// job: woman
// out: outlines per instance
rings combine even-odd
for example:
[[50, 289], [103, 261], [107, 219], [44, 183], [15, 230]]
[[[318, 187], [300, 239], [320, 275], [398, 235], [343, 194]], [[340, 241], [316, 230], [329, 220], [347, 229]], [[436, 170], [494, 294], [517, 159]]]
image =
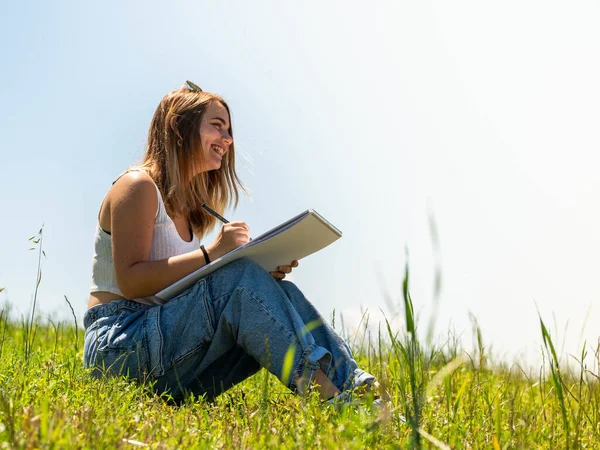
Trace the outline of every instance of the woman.
[[204, 202], [221, 213], [229, 204], [237, 205], [238, 189], [244, 190], [235, 172], [235, 155], [229, 107], [221, 97], [203, 91], [190, 81], [182, 88], [169, 93], [160, 102], [151, 123], [145, 156], [141, 165], [128, 171], [113, 183], [100, 208], [96, 233], [91, 292], [85, 319], [84, 363], [95, 376], [124, 374], [139, 380], [153, 380], [157, 392], [168, 392], [177, 402], [190, 393], [212, 398], [265, 367], [295, 392], [303, 394], [310, 387], [316, 388], [323, 399], [348, 400], [353, 388], [374, 385], [374, 377], [358, 368], [347, 345], [322, 318], [294, 284], [283, 280], [298, 264], [296, 260], [269, 273], [251, 261], [242, 259], [223, 267], [166, 303], [153, 296], [159, 291], [213, 260], [249, 241], [249, 227], [243, 222], [232, 222], [223, 226], [214, 242], [204, 247], [198, 240], [215, 226], [215, 218], [200, 208]]

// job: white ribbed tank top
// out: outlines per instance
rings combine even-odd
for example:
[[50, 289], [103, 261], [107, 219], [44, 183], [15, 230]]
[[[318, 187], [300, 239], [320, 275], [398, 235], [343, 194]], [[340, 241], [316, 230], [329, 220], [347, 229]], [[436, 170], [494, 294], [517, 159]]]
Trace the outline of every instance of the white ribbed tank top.
[[[184, 241], [180, 236], [173, 221], [168, 215], [158, 187], [155, 185], [158, 198], [158, 208], [155, 216], [154, 227], [149, 260], [159, 260], [186, 253], [197, 249], [201, 246], [199, 240], [193, 233], [191, 242]], [[94, 246], [94, 254], [92, 264], [92, 284], [89, 292], [109, 292], [124, 297], [117, 284], [112, 251], [112, 239], [110, 234], [103, 230], [98, 222], [96, 228]], [[135, 301], [148, 304], [161, 304], [165, 302], [152, 295], [151, 297], [139, 298]]]

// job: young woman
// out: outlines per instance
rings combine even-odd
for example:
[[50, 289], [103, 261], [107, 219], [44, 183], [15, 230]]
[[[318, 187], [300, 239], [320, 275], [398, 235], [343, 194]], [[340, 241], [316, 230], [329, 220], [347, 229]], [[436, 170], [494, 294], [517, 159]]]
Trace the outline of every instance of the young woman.
[[223, 98], [203, 91], [189, 81], [182, 88], [169, 93], [162, 99], [152, 119], [145, 155], [141, 165], [129, 170], [113, 183], [100, 208], [96, 233], [89, 307], [84, 317], [85, 333], [84, 363], [97, 376], [122, 374], [140, 380], [153, 380], [157, 392], [168, 392], [177, 402], [191, 393], [212, 398], [265, 367], [293, 391], [302, 394], [310, 387], [316, 388], [323, 399], [347, 399], [356, 387], [374, 385], [374, 377], [359, 369], [347, 345], [323, 319], [295, 285], [282, 279], [299, 264], [295, 260], [270, 273], [248, 260], [238, 260], [218, 270], [166, 303], [155, 297], [156, 293], [211, 261], [249, 241], [249, 228], [245, 222], [231, 222], [221, 228], [215, 241], [204, 247], [199, 239], [215, 226], [215, 218], [200, 208], [203, 202], [220, 212], [230, 205], [237, 206], [238, 190], [243, 188], [236, 174], [234, 145], [229, 107]]

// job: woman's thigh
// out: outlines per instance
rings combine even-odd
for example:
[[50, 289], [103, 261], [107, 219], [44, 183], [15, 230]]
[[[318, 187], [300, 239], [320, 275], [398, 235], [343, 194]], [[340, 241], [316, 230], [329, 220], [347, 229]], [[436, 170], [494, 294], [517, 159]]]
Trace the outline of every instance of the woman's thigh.
[[207, 296], [206, 279], [202, 279], [193, 286], [165, 304], [158, 307], [158, 333], [157, 340], [160, 346], [160, 355], [159, 366], [155, 372], [157, 375], [161, 375], [184, 360], [193, 359], [199, 364], [206, 352], [207, 348], [213, 339], [215, 331], [215, 321], [214, 312]]

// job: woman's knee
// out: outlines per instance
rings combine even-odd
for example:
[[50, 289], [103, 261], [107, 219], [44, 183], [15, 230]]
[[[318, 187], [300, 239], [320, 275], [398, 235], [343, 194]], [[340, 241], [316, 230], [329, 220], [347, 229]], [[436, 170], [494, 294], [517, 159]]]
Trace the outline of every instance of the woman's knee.
[[220, 269], [209, 277], [209, 289], [211, 298], [216, 300], [230, 296], [235, 290], [244, 289], [250, 292], [264, 291], [266, 289], [270, 292], [276, 289], [275, 282], [269, 273], [258, 264], [248, 259], [242, 258], [232, 262]]
[[261, 267], [258, 263], [246, 258], [242, 258], [234, 261], [230, 263], [226, 266], [228, 269], [238, 271], [245, 274], [249, 274], [255, 276], [260, 276], [269, 275], [267, 271]]

